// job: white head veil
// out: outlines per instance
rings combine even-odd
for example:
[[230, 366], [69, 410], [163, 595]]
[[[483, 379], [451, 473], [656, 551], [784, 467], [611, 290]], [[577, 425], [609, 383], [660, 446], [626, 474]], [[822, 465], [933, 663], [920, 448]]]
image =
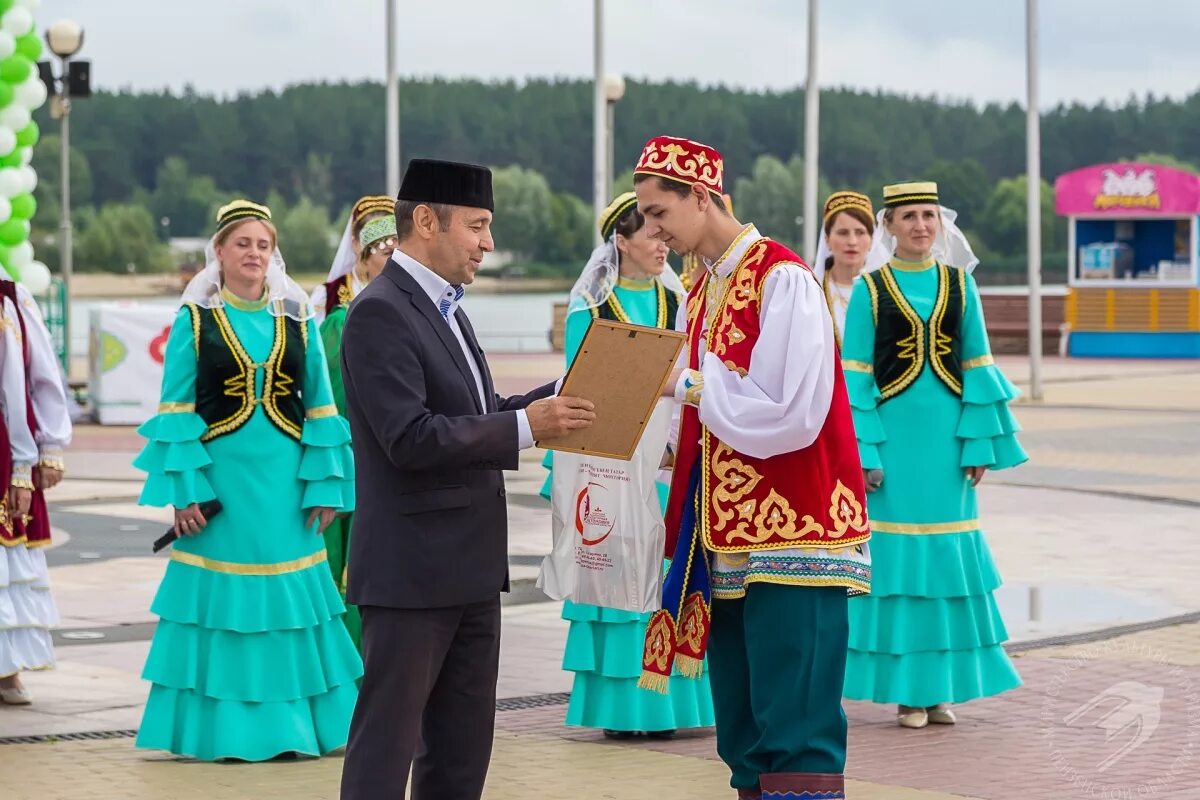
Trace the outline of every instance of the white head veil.
[[[571, 290], [569, 311], [596, 308], [607, 302], [618, 282], [619, 276], [619, 256], [614, 233], [610, 238], [594, 249], [580, 276]], [[687, 294], [678, 276], [667, 263], [662, 273], [654, 278], [669, 291], [683, 298]]]
[[[956, 224], [957, 212], [945, 206], [939, 206], [941, 213], [941, 225], [932, 249], [932, 255], [940, 262], [953, 267], [964, 269], [970, 274], [979, 262], [968, 240]], [[886, 229], [884, 222], [884, 213], [886, 209], [881, 209], [877, 214], [877, 224], [864, 272], [877, 270], [886, 264], [895, 251], [896, 240]]]
[[[286, 274], [286, 265], [277, 245], [269, 260], [266, 275], [266, 288], [268, 308], [273, 316], [286, 316], [302, 322], [314, 316], [314, 311], [303, 289]], [[225, 304], [221, 291], [223, 283], [220, 262], [215, 250], [217, 234], [213, 235], [205, 246], [205, 267], [190, 280], [181, 297], [182, 303], [193, 303], [201, 307], [210, 309], [223, 308]]]

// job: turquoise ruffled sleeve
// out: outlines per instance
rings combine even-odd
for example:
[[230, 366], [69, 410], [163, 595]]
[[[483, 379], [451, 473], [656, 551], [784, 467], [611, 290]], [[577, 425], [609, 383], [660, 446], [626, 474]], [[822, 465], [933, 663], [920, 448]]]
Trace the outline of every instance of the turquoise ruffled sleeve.
[[310, 319], [304, 323], [308, 329], [304, 382], [302, 392], [306, 413], [301, 439], [303, 450], [298, 478], [305, 483], [301, 508], [327, 507], [346, 512], [355, 510], [354, 465], [349, 424], [339, 413], [332, 392], [324, 348], [314, 321]]
[[181, 308], [172, 327], [164, 353], [164, 367], [159, 413], [144, 423], [137, 432], [149, 441], [132, 463], [135, 468], [145, 471], [147, 475], [139, 501], [141, 505], [183, 507], [214, 499], [215, 494], [205, 475], [205, 470], [212, 462], [201, 439], [208, 426], [195, 410], [196, 354], [192, 312], [187, 306]]
[[873, 375], [875, 331], [874, 308], [866, 280], [862, 279], [856, 282], [847, 311], [842, 352], [842, 363], [863, 470], [883, 469], [878, 447], [887, 439], [877, 409], [882, 398]]
[[985, 466], [991, 469], [1003, 469], [1020, 465], [1029, 459], [1016, 437], [1020, 427], [1008, 406], [1021, 393], [995, 365], [991, 352], [978, 288], [973, 278], [967, 274], [967, 305], [962, 327], [962, 366], [963, 372], [962, 411], [955, 435], [963, 441], [961, 467]]

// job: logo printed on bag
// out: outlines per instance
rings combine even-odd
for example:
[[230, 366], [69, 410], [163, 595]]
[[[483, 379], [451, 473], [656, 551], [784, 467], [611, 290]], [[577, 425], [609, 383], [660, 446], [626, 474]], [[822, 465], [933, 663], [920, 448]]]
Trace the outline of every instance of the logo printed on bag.
[[605, 512], [602, 505], [607, 495], [607, 490], [603, 485], [590, 481], [577, 495], [575, 528], [585, 546], [595, 546], [604, 541], [611, 533], [615, 525]]

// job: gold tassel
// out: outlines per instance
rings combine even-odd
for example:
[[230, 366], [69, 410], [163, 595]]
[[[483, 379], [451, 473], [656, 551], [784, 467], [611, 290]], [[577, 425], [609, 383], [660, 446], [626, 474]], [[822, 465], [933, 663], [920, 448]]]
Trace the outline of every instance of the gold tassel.
[[692, 679], [698, 679], [703, 675], [704, 667], [704, 661], [690, 656], [680, 654], [675, 657], [675, 665], [682, 676]]
[[665, 695], [668, 694], [669, 682], [668, 676], [653, 672], [644, 671], [638, 681], [637, 686], [641, 689], [652, 691]]

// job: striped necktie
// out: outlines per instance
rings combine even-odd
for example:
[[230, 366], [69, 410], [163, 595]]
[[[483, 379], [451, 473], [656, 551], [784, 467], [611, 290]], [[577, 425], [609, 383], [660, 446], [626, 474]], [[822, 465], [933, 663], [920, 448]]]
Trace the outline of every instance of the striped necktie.
[[449, 287], [455, 291], [452, 297], [444, 294], [438, 305], [440, 313], [447, 322], [452, 305], [460, 302], [465, 293], [465, 289], [461, 285]]

